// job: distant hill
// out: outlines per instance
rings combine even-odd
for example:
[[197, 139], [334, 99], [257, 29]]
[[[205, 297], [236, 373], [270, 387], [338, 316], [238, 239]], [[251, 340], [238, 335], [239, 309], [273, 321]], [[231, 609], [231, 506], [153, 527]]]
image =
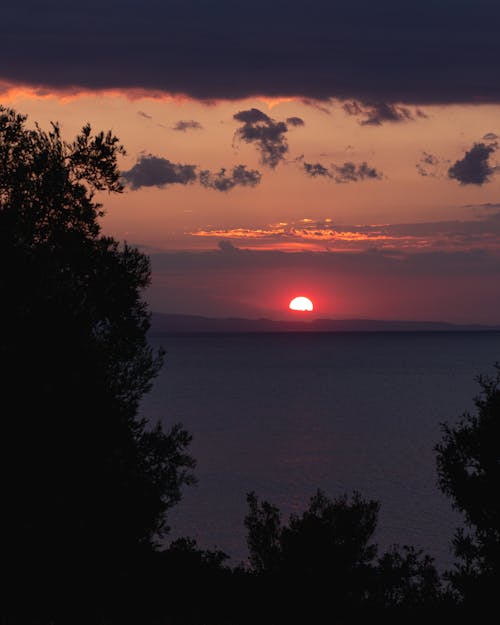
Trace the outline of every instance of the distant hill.
[[309, 321], [290, 321], [286, 320], [278, 321], [267, 319], [223, 318], [212, 318], [200, 316], [157, 313], [153, 313], [151, 333], [190, 333], [283, 332], [409, 332], [430, 331], [449, 332], [500, 331], [500, 326], [489, 326], [476, 324], [462, 325], [443, 322], [423, 321], [402, 321], [398, 320], [390, 321], [359, 319], [313, 319]]

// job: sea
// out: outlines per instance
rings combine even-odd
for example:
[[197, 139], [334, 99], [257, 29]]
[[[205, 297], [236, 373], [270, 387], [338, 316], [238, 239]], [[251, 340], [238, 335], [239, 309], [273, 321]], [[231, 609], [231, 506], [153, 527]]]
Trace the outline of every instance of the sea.
[[395, 544], [412, 545], [433, 557], [440, 570], [452, 567], [451, 538], [463, 520], [437, 486], [435, 445], [442, 439], [442, 423], [456, 424], [465, 411], [475, 411], [474, 400], [480, 390], [476, 376], [495, 374], [495, 364], [500, 358], [500, 332], [430, 332], [280, 333], [152, 334], [151, 345], [166, 349], [165, 363], [150, 392], [143, 400], [140, 413], [153, 423], [160, 421], [166, 429], [179, 422], [194, 436], [189, 451], [196, 460], [197, 485], [185, 487], [182, 501], [169, 513], [170, 533], [166, 542], [185, 535], [195, 539], [201, 548], [223, 550], [233, 565], [248, 562], [244, 519], [247, 509], [246, 496], [249, 491], [279, 507], [285, 524], [292, 514], [301, 515], [318, 488], [331, 498], [358, 491], [364, 498], [381, 502], [376, 539], [381, 553]]

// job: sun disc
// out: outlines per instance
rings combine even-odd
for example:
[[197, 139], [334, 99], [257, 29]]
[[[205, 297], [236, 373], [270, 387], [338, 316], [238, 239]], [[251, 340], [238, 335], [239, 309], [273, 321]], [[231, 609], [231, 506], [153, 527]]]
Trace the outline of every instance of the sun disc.
[[298, 296], [290, 301], [289, 306], [290, 310], [299, 311], [307, 311], [309, 312], [313, 310], [313, 305], [312, 301], [308, 298], [303, 296]]

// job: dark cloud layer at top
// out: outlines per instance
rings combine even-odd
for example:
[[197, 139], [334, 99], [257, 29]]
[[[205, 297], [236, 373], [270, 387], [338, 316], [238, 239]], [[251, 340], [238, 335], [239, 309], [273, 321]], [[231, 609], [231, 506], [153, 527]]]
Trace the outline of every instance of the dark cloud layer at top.
[[318, 0], [306, 10], [300, 0], [254, 0], [251, 6], [229, 0], [94, 0], [84, 3], [67, 0], [25, 0], [24, 4], [10, 3], [2, 8], [1, 38], [2, 64], [0, 79], [54, 88], [135, 88], [185, 94], [201, 99], [236, 98], [255, 95], [292, 95], [310, 99], [336, 98], [366, 102], [370, 101], [406, 104], [500, 101], [500, 82], [497, 78], [500, 53], [500, 3], [494, 0], [424, 0], [410, 7], [400, 0], [360, 0], [354, 4], [338, 0]]

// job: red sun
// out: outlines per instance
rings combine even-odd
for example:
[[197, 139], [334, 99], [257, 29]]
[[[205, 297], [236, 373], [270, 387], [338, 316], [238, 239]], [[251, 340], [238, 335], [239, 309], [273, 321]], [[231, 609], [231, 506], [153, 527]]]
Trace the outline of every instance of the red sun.
[[297, 311], [308, 312], [313, 311], [314, 307], [312, 301], [308, 298], [303, 296], [299, 296], [294, 298], [290, 301], [289, 306], [290, 310]]

